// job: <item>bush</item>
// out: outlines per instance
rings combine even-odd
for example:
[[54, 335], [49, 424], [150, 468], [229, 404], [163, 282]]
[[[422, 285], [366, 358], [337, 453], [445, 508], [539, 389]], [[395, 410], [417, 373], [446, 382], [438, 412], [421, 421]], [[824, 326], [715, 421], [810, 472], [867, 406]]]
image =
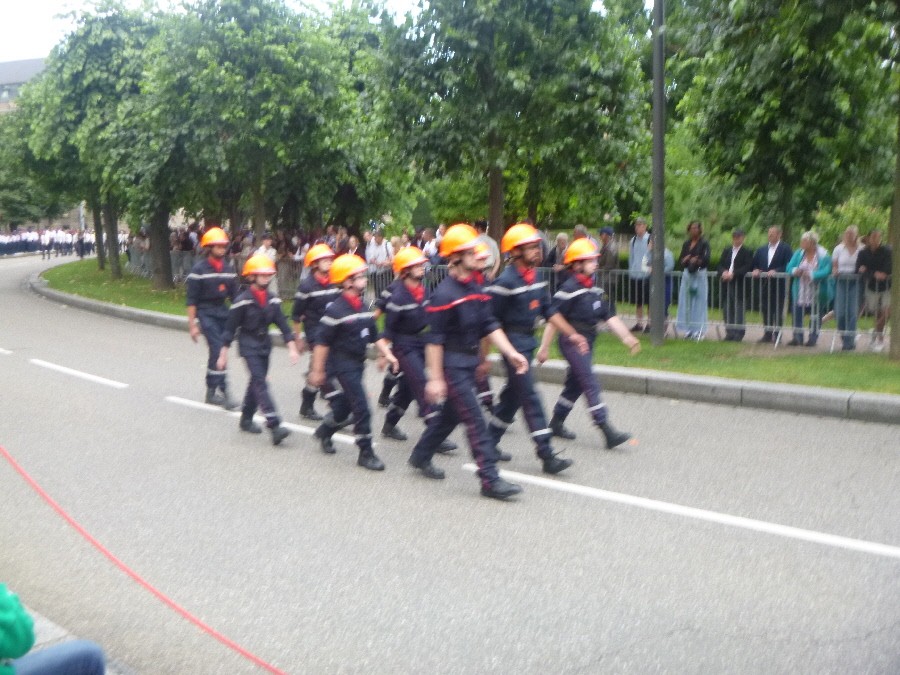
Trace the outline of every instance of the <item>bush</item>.
[[870, 200], [866, 196], [859, 194], [855, 194], [846, 201], [830, 210], [820, 210], [816, 212], [814, 220], [814, 228], [820, 238], [820, 244], [830, 250], [840, 241], [844, 232], [849, 225], [856, 225], [859, 229], [861, 237], [875, 229], [879, 229], [886, 233], [889, 221], [890, 209], [872, 205]]

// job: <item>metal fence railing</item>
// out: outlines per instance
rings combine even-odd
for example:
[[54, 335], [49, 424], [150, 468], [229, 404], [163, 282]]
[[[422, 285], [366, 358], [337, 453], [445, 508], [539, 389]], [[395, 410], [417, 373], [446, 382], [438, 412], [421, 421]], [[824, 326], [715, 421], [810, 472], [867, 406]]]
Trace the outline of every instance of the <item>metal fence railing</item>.
[[[799, 281], [789, 275], [781, 273], [724, 281], [716, 271], [701, 270], [695, 273], [677, 271], [666, 274], [665, 282], [666, 334], [673, 337], [710, 338], [723, 339], [733, 336], [758, 338], [769, 335], [775, 347], [806, 336], [805, 342], [830, 339], [830, 349], [850, 348], [864, 333], [860, 319], [871, 315], [867, 308], [866, 291], [869, 280], [859, 275], [845, 274], [816, 283], [797, 301]], [[640, 303], [645, 317], [649, 316], [650, 279], [634, 279], [627, 270], [602, 270], [597, 273], [597, 283], [615, 305], [619, 315], [628, 322], [633, 321]], [[292, 298], [301, 278], [308, 273], [300, 260], [284, 259], [277, 262], [279, 295], [286, 300]], [[386, 269], [370, 272], [366, 298], [370, 302], [394, 280], [392, 270]], [[183, 282], [196, 259], [191, 252], [172, 251], [172, 269], [176, 282]], [[150, 277], [149, 254], [144, 256], [133, 250], [128, 268], [131, 273]], [[548, 293], [552, 294], [564, 280], [564, 272], [557, 273], [552, 268], [538, 268], [538, 279], [548, 281]], [[447, 268], [443, 266], [430, 266], [426, 274], [426, 284], [432, 289], [446, 276]], [[238, 270], [242, 266], [244, 258], [238, 255], [233, 259]], [[883, 285], [889, 288], [890, 280]]]

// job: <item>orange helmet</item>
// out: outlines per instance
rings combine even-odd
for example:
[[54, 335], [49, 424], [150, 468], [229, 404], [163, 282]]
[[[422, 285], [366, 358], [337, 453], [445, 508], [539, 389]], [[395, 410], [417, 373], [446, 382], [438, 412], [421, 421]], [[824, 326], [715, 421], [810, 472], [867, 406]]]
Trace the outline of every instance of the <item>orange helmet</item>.
[[419, 248], [413, 246], [409, 246], [398, 251], [393, 260], [393, 267], [394, 273], [399, 275], [404, 269], [427, 262], [427, 258]]
[[336, 257], [329, 273], [329, 279], [332, 284], [339, 285], [349, 277], [355, 275], [368, 269], [367, 262], [357, 255], [349, 254], [344, 254]]
[[599, 253], [595, 244], [587, 238], [582, 238], [576, 240], [570, 244], [565, 253], [564, 258], [564, 264], [568, 265], [577, 261], [599, 257]]
[[204, 247], [218, 245], [227, 245], [230, 243], [227, 235], [220, 227], [212, 227], [205, 232], [202, 237], [199, 246]]
[[336, 254], [326, 243], [313, 245], [307, 252], [304, 259], [304, 265], [308, 267], [317, 261], [321, 259], [330, 257], [334, 258]]
[[508, 229], [501, 240], [501, 253], [507, 253], [517, 247], [541, 241], [541, 237], [535, 227], [526, 223], [517, 223]]
[[474, 248], [477, 239], [479, 235], [475, 228], [468, 224], [460, 223], [449, 227], [445, 233], [440, 243], [439, 252], [442, 257], [447, 258], [453, 254]]
[[269, 257], [263, 254], [251, 255], [244, 264], [241, 275], [246, 276], [258, 274], [276, 274], [276, 269], [274, 263]]
[[482, 261], [487, 260], [490, 256], [490, 249], [488, 245], [482, 242], [476, 243], [475, 250], [474, 250], [476, 259]]

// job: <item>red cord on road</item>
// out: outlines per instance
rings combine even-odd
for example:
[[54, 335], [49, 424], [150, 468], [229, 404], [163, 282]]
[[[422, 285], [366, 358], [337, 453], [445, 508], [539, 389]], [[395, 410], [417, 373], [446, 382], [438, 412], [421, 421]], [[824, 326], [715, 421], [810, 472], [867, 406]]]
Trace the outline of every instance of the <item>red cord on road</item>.
[[217, 631], [190, 613], [154, 587], [116, 557], [77, 522], [20, 466], [4, 447], [0, 445], [0, 451], [7, 461], [23, 478], [39, 496], [45, 500], [56, 512], [84, 538], [121, 570], [148, 591], [183, 617], [217, 640], [265, 670], [278, 675], [287, 675], [283, 672], [251, 653]]

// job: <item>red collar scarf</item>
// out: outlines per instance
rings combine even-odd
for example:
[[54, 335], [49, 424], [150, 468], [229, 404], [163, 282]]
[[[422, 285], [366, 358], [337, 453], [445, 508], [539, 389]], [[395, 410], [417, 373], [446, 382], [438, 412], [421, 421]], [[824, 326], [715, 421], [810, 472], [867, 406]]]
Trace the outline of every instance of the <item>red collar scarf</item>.
[[484, 275], [482, 272], [476, 271], [472, 274], [479, 285], [483, 285], [484, 283]]
[[416, 303], [421, 304], [423, 300], [424, 296], [425, 289], [423, 285], [420, 284], [416, 286], [406, 286]]
[[329, 275], [325, 273], [324, 277], [317, 272], [313, 274], [315, 279], [321, 286], [326, 287], [330, 285]]
[[218, 273], [222, 273], [224, 263], [223, 259], [219, 259], [212, 256], [208, 258], [209, 265]]
[[257, 302], [260, 306], [265, 307], [267, 303], [267, 298], [268, 292], [266, 288], [258, 289], [251, 286], [250, 290]]
[[583, 287], [587, 288], [591, 288], [593, 285], [593, 275], [576, 274], [575, 276], [577, 280]]
[[536, 274], [536, 269], [517, 266], [517, 270], [520, 275], [525, 282], [530, 285], [535, 282]]
[[362, 298], [354, 293], [344, 292], [343, 296], [347, 301], [350, 306], [355, 310], [353, 311], [359, 312], [362, 306]]

